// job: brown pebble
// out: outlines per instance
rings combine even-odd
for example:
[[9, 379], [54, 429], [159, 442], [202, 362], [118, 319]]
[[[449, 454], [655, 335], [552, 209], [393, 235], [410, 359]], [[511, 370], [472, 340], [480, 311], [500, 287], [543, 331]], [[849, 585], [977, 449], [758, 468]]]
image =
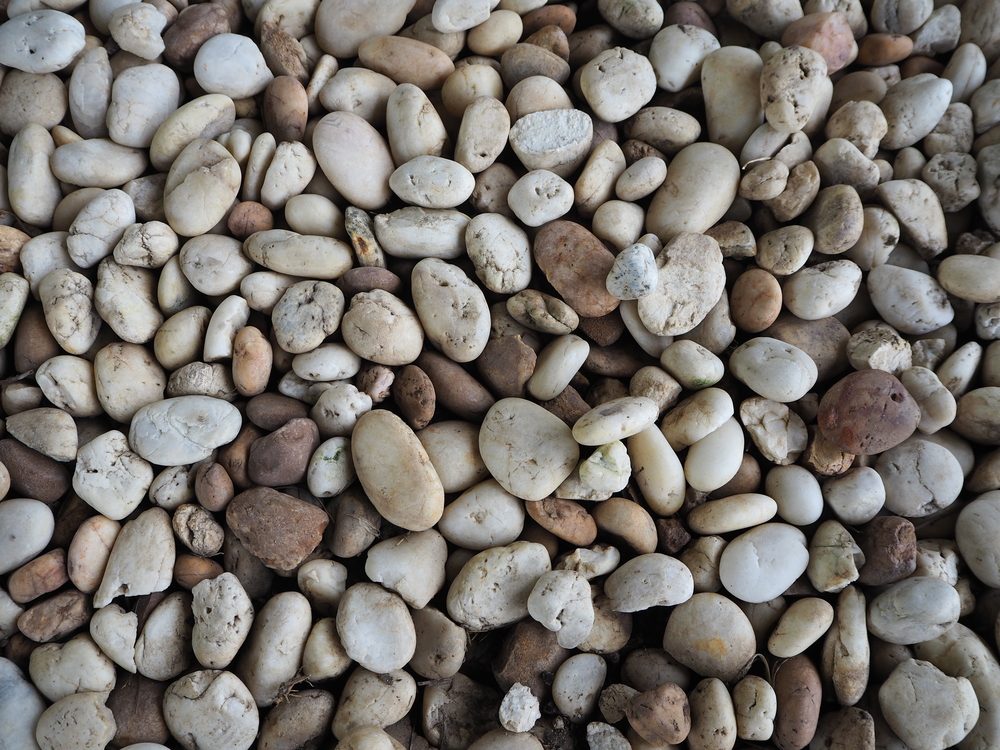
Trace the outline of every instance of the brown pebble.
[[811, 744], [821, 750], [875, 750], [876, 744], [875, 722], [871, 714], [860, 708], [852, 706], [828, 713], [820, 719], [815, 737]]
[[46, 643], [61, 639], [84, 626], [90, 621], [93, 610], [88, 596], [78, 591], [72, 590], [59, 593], [37, 604], [23, 612], [17, 619], [18, 630], [26, 637], [37, 643]]
[[10, 272], [21, 272], [20, 254], [23, 246], [31, 238], [28, 234], [12, 226], [0, 225], [0, 274]]
[[242, 544], [268, 567], [279, 570], [292, 570], [302, 563], [321, 541], [323, 533], [329, 522], [327, 514], [322, 508], [289, 495], [266, 487], [258, 487], [239, 494], [230, 502], [226, 510], [226, 520], [230, 528]]
[[358, 487], [349, 489], [337, 497], [330, 509], [332, 514], [332, 523], [328, 534], [327, 545], [335, 557], [342, 558], [356, 557], [365, 551], [380, 534], [382, 519], [369, 500]]
[[858, 53], [852, 30], [845, 14], [841, 12], [823, 12], [808, 14], [790, 23], [782, 33], [781, 42], [784, 47], [800, 46], [809, 48], [819, 53], [825, 60], [830, 74], [840, 70], [852, 62]]
[[113, 743], [115, 747], [123, 747], [144, 742], [164, 744], [170, 741], [170, 733], [166, 725], [162, 711], [162, 702], [168, 683], [153, 681], [141, 675], [126, 673], [120, 670], [117, 683], [107, 701], [107, 705], [114, 715], [117, 729]]
[[269, 69], [276, 75], [290, 76], [305, 84], [309, 79], [309, 71], [311, 67], [308, 54], [299, 41], [276, 23], [268, 22], [261, 25], [260, 32], [260, 48]]
[[732, 495], [756, 492], [759, 488], [762, 476], [762, 472], [759, 462], [750, 453], [744, 453], [738, 471], [731, 480], [718, 489], [710, 493], [711, 499], [727, 497]]
[[839, 320], [832, 317], [811, 321], [805, 321], [790, 315], [784, 315], [768, 328], [764, 335], [775, 338], [797, 347], [809, 355], [817, 366], [819, 380], [823, 381], [844, 371], [848, 366], [846, 346], [851, 334]]
[[535, 261], [557, 293], [580, 317], [600, 317], [617, 309], [619, 301], [607, 291], [606, 279], [614, 263], [614, 256], [595, 235], [583, 226], [570, 221], [557, 220], [544, 225], [535, 236], [532, 252]]
[[774, 323], [781, 311], [782, 299], [782, 292], [780, 284], [772, 274], [763, 269], [751, 268], [740, 275], [734, 284], [730, 296], [730, 313], [734, 324], [740, 329], [749, 333], [760, 333]]
[[279, 393], [270, 392], [255, 396], [248, 401], [246, 407], [246, 417], [255, 425], [263, 430], [270, 431], [278, 429], [293, 419], [308, 417], [308, 406], [301, 401]]
[[272, 487], [296, 484], [304, 479], [313, 453], [320, 444], [319, 430], [315, 422], [307, 418], [297, 418], [291, 420], [277, 430], [255, 441], [250, 447], [248, 455], [248, 475], [251, 481], [263, 486]]
[[555, 633], [546, 629], [536, 621], [525, 619], [511, 629], [493, 662], [493, 674], [501, 690], [507, 691], [516, 683], [525, 684], [539, 700], [545, 700], [549, 695], [552, 676], [561, 664], [570, 656], [570, 651], [558, 645]]
[[826, 477], [838, 476], [848, 471], [852, 466], [856, 457], [853, 453], [843, 451], [826, 438], [820, 431], [810, 428], [810, 439], [806, 449], [800, 457], [800, 463], [817, 474]]
[[526, 384], [533, 373], [536, 362], [536, 352], [526, 344], [521, 336], [505, 336], [501, 338], [491, 339], [476, 362], [476, 369], [485, 384], [497, 398], [516, 397], [524, 397]]
[[651, 363], [644, 359], [630, 347], [618, 346], [599, 347], [593, 346], [590, 350], [582, 368], [586, 372], [605, 377], [629, 379], [640, 369]]
[[631, 500], [620, 497], [614, 497], [594, 505], [592, 516], [600, 532], [622, 541], [638, 554], [645, 554], [655, 552], [658, 543], [657, 528], [652, 517], [646, 509]]
[[348, 300], [358, 293], [381, 289], [395, 295], [401, 291], [402, 281], [399, 276], [387, 269], [374, 266], [360, 266], [350, 269], [335, 282]]
[[802, 750], [807, 747], [815, 735], [821, 706], [822, 690], [819, 673], [808, 657], [799, 655], [785, 661], [778, 665], [773, 674], [773, 685], [777, 699], [777, 712], [772, 740], [779, 750]]
[[587, 546], [595, 541], [597, 534], [597, 526], [595, 520], [582, 504], [569, 500], [551, 497], [540, 501], [525, 502], [528, 515], [537, 523], [560, 539], [577, 546]]
[[864, 36], [859, 42], [858, 62], [863, 65], [872, 66], [881, 66], [899, 62], [907, 58], [913, 50], [913, 42], [911, 38], [904, 35], [884, 33], [875, 33]]
[[636, 733], [646, 741], [655, 745], [667, 745], [681, 743], [686, 739], [691, 727], [690, 705], [684, 691], [681, 687], [673, 683], [667, 682], [655, 688], [634, 695], [625, 708], [625, 712], [629, 724]]
[[570, 6], [559, 4], [553, 4], [530, 11], [522, 16], [523, 35], [528, 36], [545, 27], [551, 25], [558, 26], [567, 36], [574, 32], [577, 19], [575, 11]]
[[690, 25], [702, 28], [715, 36], [717, 32], [715, 25], [709, 15], [701, 4], [687, 0], [683, 0], [667, 7], [664, 11], [664, 27], [671, 25]]
[[436, 403], [463, 419], [479, 421], [494, 403], [496, 399], [487, 390], [460, 365], [437, 353], [425, 350], [415, 362], [426, 374], [435, 387]]
[[393, 398], [403, 417], [413, 430], [420, 430], [427, 426], [433, 417], [436, 406], [436, 396], [434, 386], [427, 374], [419, 367], [415, 365], [406, 365], [392, 384], [392, 392]]
[[87, 519], [95, 515], [94, 509], [74, 493], [71, 493], [57, 505], [54, 511], [56, 515], [54, 532], [49, 545], [68, 549], [81, 524]]
[[562, 392], [553, 399], [541, 402], [541, 406], [558, 417], [571, 428], [577, 420], [590, 410], [591, 406], [587, 402], [573, 386], [567, 386]]
[[13, 662], [27, 675], [29, 670], [30, 657], [33, 651], [41, 645], [23, 636], [21, 633], [15, 632], [4, 645], [2, 653], [3, 657]]
[[165, 47], [163, 55], [165, 62], [173, 67], [189, 70], [200, 47], [211, 37], [231, 30], [228, 12], [224, 7], [215, 3], [192, 4], [182, 10], [172, 25], [163, 32], [163, 40]]
[[501, 77], [508, 90], [518, 83], [526, 78], [538, 75], [553, 79], [559, 84], [563, 84], [569, 79], [570, 71], [568, 62], [557, 55], [541, 47], [531, 44], [519, 43], [506, 50], [501, 57]]
[[602, 316], [593, 318], [583, 317], [580, 321], [579, 330], [599, 346], [609, 346], [616, 343], [625, 332], [625, 324], [620, 314], [615, 311]]
[[23, 310], [15, 331], [12, 344], [14, 369], [18, 372], [33, 371], [50, 358], [65, 353], [52, 335], [45, 321], [44, 315], [41, 305], [28, 303]]
[[673, 555], [683, 550], [691, 540], [691, 536], [682, 523], [678, 518], [656, 518], [655, 523], [657, 534], [657, 546], [658, 550], [669, 555]]
[[227, 472], [236, 488], [241, 490], [251, 487], [252, 483], [247, 472], [248, 453], [253, 442], [265, 434], [250, 423], [245, 423], [234, 441], [220, 449], [217, 455], [217, 460]]
[[940, 77], [944, 70], [944, 65], [939, 61], [933, 58], [924, 56], [911, 56], [900, 64], [900, 74], [903, 79], [910, 78], [921, 74], [928, 73]]
[[183, 589], [190, 590], [203, 580], [213, 579], [225, 572], [222, 566], [214, 560], [196, 555], [184, 553], [176, 556], [173, 572], [174, 581]]
[[18, 496], [36, 499], [49, 504], [56, 502], [71, 488], [71, 475], [67, 466], [31, 449], [12, 439], [0, 440], [0, 462], [6, 466], [10, 475], [11, 492]]
[[841, 450], [860, 455], [880, 453], [898, 445], [915, 432], [920, 416], [920, 407], [898, 379], [888, 372], [877, 370], [861, 370], [847, 375], [832, 386], [819, 402], [818, 426], [824, 437]]
[[274, 218], [271, 210], [262, 204], [254, 201], [243, 201], [236, 204], [231, 211], [227, 220], [227, 226], [231, 234], [239, 240], [244, 240], [256, 232], [274, 229]]
[[234, 384], [239, 394], [248, 397], [263, 393], [266, 389], [270, 378], [274, 358], [272, 345], [260, 330], [253, 326], [244, 326], [235, 335], [233, 345], [232, 375]]
[[557, 55], [563, 59], [568, 61], [569, 57], [569, 43], [566, 33], [559, 27], [551, 24], [541, 28], [523, 40], [524, 43], [539, 46]]
[[635, 162], [647, 157], [655, 157], [666, 161], [667, 157], [665, 153], [645, 142], [637, 139], [627, 139], [621, 146], [627, 165], [631, 166]]
[[305, 87], [297, 78], [285, 75], [279, 75], [270, 82], [264, 92], [262, 99], [262, 113], [265, 129], [273, 134], [278, 142], [303, 140], [308, 118], [308, 99]]
[[757, 252], [757, 244], [752, 230], [744, 222], [734, 221], [727, 221], [706, 230], [705, 234], [718, 242], [724, 258], [753, 258]]
[[209, 511], [216, 512], [224, 510], [235, 494], [233, 482], [223, 466], [218, 463], [201, 463], [196, 471], [194, 488], [196, 498], [201, 505]]
[[66, 555], [64, 549], [54, 549], [36, 558], [10, 573], [6, 586], [11, 599], [18, 604], [24, 604], [32, 601], [43, 595], [56, 590], [68, 581]]
[[865, 557], [865, 562], [860, 571], [859, 582], [865, 585], [881, 585], [896, 582], [911, 575], [916, 569], [917, 542], [915, 528], [912, 522], [902, 517], [892, 516], [877, 516], [866, 525], [859, 544]]

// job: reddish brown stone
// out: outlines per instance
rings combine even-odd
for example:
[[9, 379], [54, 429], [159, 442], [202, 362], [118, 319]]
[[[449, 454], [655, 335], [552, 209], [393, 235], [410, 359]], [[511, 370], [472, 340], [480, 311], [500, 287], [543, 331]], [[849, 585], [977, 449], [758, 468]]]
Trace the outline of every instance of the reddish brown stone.
[[523, 40], [526, 44], [533, 44], [541, 47], [557, 55], [565, 60], [569, 60], [569, 45], [567, 35], [560, 27], [551, 24], [541, 28]]
[[61, 549], [54, 549], [21, 566], [10, 574], [7, 583], [8, 594], [17, 604], [26, 604], [45, 594], [55, 591], [68, 581], [65, 550]]
[[796, 45], [812, 49], [824, 57], [830, 74], [840, 70], [852, 62], [856, 56], [858, 51], [850, 25], [845, 14], [841, 12], [822, 12], [808, 14], [794, 21], [785, 28], [781, 38], [782, 45], [788, 47]]
[[235, 440], [220, 450], [217, 456], [217, 460], [226, 471], [237, 489], [246, 489], [253, 486], [247, 472], [248, 453], [253, 442], [265, 434], [250, 423], [244, 423], [243, 427]]
[[536, 362], [536, 352], [526, 344], [521, 336], [505, 336], [501, 338], [491, 339], [476, 362], [477, 369], [486, 386], [499, 398], [524, 396], [526, 384], [533, 373]]
[[255, 441], [250, 447], [248, 455], [248, 477], [257, 484], [272, 487], [295, 484], [303, 480], [313, 453], [320, 444], [319, 431], [314, 421], [307, 418], [297, 418], [288, 422], [277, 430]]
[[495, 400], [488, 390], [467, 372], [462, 366], [439, 354], [429, 351], [424, 351], [415, 362], [427, 375], [434, 385], [437, 404], [450, 411], [460, 418], [470, 420], [479, 420], [493, 404]]
[[552, 676], [558, 668], [570, 655], [569, 651], [559, 646], [555, 634], [533, 620], [526, 619], [514, 626], [504, 642], [493, 663], [493, 674], [500, 688], [505, 691], [518, 682], [530, 688], [533, 694], [542, 701], [549, 695]]
[[434, 385], [424, 371], [416, 365], [406, 365], [393, 383], [392, 388], [393, 399], [399, 408], [401, 414], [413, 430], [420, 430], [427, 426], [433, 417], [436, 406], [436, 395]]
[[909, 36], [885, 33], [872, 33], [862, 38], [859, 44], [858, 62], [863, 65], [874, 66], [881, 66], [899, 62], [905, 59], [912, 53], [913, 43]]
[[673, 555], [683, 550], [691, 540], [691, 536], [679, 519], [675, 518], [656, 518], [655, 523], [658, 541], [657, 545], [658, 550], [666, 554]]
[[690, 25], [699, 27], [715, 35], [716, 27], [708, 13], [699, 3], [688, 0], [683, 0], [669, 6], [664, 12], [664, 27], [671, 25]]
[[164, 59], [167, 64], [184, 69], [190, 69], [196, 54], [203, 43], [213, 36], [231, 31], [227, 9], [215, 3], [200, 3], [189, 6], [182, 11], [172, 25], [163, 34], [164, 48]]
[[350, 269], [335, 282], [348, 300], [356, 293], [371, 291], [375, 289], [381, 289], [395, 295], [399, 293], [402, 286], [402, 281], [398, 275], [387, 269], [374, 266], [363, 266]]
[[920, 419], [920, 408], [899, 380], [889, 373], [879, 370], [863, 370], [851, 373], [833, 385], [821, 399], [817, 416], [819, 429], [827, 440], [843, 451], [861, 455], [880, 453], [900, 444], [914, 432]]
[[317, 547], [329, 522], [328, 514], [322, 508], [273, 489], [261, 487], [246, 491], [236, 496], [227, 507], [226, 520], [230, 528], [242, 544], [268, 567], [279, 570], [293, 570]]
[[18, 496], [36, 499], [46, 503], [54, 503], [71, 488], [71, 474], [67, 466], [31, 449], [12, 439], [0, 440], [0, 462], [6, 466], [10, 475], [12, 493]]
[[530, 501], [525, 503], [527, 513], [539, 526], [565, 541], [577, 546], [586, 546], [593, 543], [597, 535], [597, 525], [594, 519], [582, 505], [571, 500], [550, 497], [540, 501]]
[[273, 213], [267, 207], [260, 203], [252, 201], [243, 201], [236, 204], [231, 211], [227, 220], [227, 226], [231, 234], [236, 238], [242, 240], [259, 231], [266, 231], [272, 229], [274, 225]]
[[527, 13], [522, 17], [523, 29], [523, 35], [528, 36], [545, 27], [551, 25], [558, 26], [567, 36], [574, 31], [577, 19], [575, 11], [567, 5], [554, 4], [538, 8]]
[[832, 317], [809, 321], [805, 321], [790, 315], [779, 316], [777, 321], [766, 330], [763, 335], [775, 338], [797, 347], [809, 355], [817, 366], [819, 381], [823, 381], [844, 371], [847, 367], [846, 346], [851, 334], [840, 321]]
[[616, 378], [630, 378], [640, 369], [651, 362], [644, 359], [631, 348], [620, 346], [596, 347], [592, 347], [582, 368], [586, 372], [601, 376]]
[[50, 358], [65, 353], [52, 335], [45, 321], [43, 310], [39, 304], [33, 304], [29, 301], [22, 313], [17, 325], [12, 344], [14, 367], [17, 372], [21, 373], [34, 370]]
[[533, 255], [536, 262], [558, 294], [582, 317], [599, 317], [614, 311], [620, 302], [607, 291], [606, 278], [614, 263], [614, 257], [598, 238], [583, 226], [570, 221], [556, 220], [545, 225], [538, 231], [533, 244]]
[[586, 402], [576, 389], [568, 385], [562, 392], [553, 399], [540, 403], [542, 407], [554, 414], [571, 428], [577, 420], [591, 409], [590, 405]]
[[88, 596], [78, 591], [72, 590], [57, 594], [35, 605], [21, 614], [17, 621], [18, 630], [26, 637], [37, 643], [45, 643], [61, 639], [89, 623], [93, 611]]
[[266, 131], [272, 133], [278, 142], [289, 141], [301, 141], [304, 136], [308, 118], [308, 99], [306, 90], [302, 83], [293, 76], [279, 75], [273, 79], [264, 92], [262, 103], [262, 114]]
[[884, 585], [904, 579], [915, 571], [916, 565], [917, 542], [915, 528], [912, 522], [899, 516], [878, 516], [868, 523], [860, 540], [860, 545], [866, 561], [860, 571], [859, 582], [865, 585]]
[[170, 739], [170, 734], [165, 722], [162, 711], [163, 698], [168, 684], [164, 682], [156, 682], [140, 675], [120, 671], [117, 684], [108, 698], [107, 705], [114, 715], [117, 728], [113, 744], [118, 748], [140, 743], [153, 743], [166, 744]]
[[625, 332], [625, 324], [620, 314], [616, 311], [603, 316], [594, 318], [581, 318], [579, 330], [599, 346], [609, 346], [617, 342]]
[[223, 567], [214, 560], [196, 555], [184, 553], [176, 556], [173, 573], [174, 581], [181, 587], [189, 591], [202, 580], [213, 579], [224, 572]]
[[779, 664], [774, 671], [772, 680], [777, 700], [777, 713], [772, 740], [779, 750], [801, 750], [808, 747], [816, 732], [822, 700], [822, 686], [818, 670], [806, 655], [798, 655]]
[[246, 407], [246, 417], [255, 425], [263, 430], [272, 431], [280, 428], [292, 419], [308, 417], [308, 409], [307, 405], [298, 400], [279, 393], [269, 392], [255, 396], [248, 401]]

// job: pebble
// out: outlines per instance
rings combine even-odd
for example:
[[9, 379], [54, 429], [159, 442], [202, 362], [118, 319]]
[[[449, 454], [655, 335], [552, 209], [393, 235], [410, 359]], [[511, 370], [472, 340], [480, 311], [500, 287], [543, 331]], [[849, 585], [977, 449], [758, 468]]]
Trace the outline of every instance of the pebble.
[[358, 478], [375, 507], [383, 517], [402, 528], [412, 531], [420, 531], [430, 528], [441, 518], [444, 506], [444, 493], [441, 482], [426, 452], [412, 431], [400, 418], [385, 410], [373, 410], [359, 417], [351, 437], [351, 450]]
[[246, 750], [254, 743], [259, 727], [259, 714], [252, 695], [246, 685], [233, 673], [220, 670], [199, 670], [186, 675], [168, 686], [163, 698], [163, 717], [173, 736], [178, 739], [186, 750], [191, 750], [216, 743], [241, 750]]
[[47, 505], [37, 500], [24, 498], [13, 498], [0, 503], [0, 519], [5, 530], [3, 537], [5, 541], [0, 559], [0, 571], [5, 574], [14, 570], [33, 559], [47, 547], [54, 531], [54, 520], [52, 512]]
[[0, 64], [22, 71], [35, 74], [53, 73], [67, 68], [85, 47], [85, 30], [82, 24], [67, 13], [52, 9], [40, 9], [23, 13], [6, 20], [0, 27]]
[[40, 750], [57, 750], [62, 747], [70, 746], [88, 750], [97, 750], [106, 746], [115, 735], [117, 727], [112, 711], [105, 705], [101, 694], [93, 692], [84, 692], [69, 695], [55, 702], [40, 714], [35, 731], [35, 739]]
[[124, 434], [115, 429], [97, 437], [82, 446], [78, 454], [73, 480], [73, 488], [79, 497], [96, 510], [112, 520], [121, 520], [130, 515], [145, 497], [153, 478], [152, 466], [129, 449], [129, 442]]
[[400, 595], [407, 604], [416, 609], [424, 607], [444, 585], [447, 545], [443, 536], [435, 530], [425, 530], [386, 540], [375, 545], [369, 549], [365, 569], [369, 579]]
[[298, 567], [319, 544], [330, 518], [322, 508], [292, 496], [267, 487], [255, 487], [235, 496], [227, 506], [225, 515], [228, 526], [248, 551], [269, 567], [277, 570], [290, 571]]
[[[919, 750], [951, 746], [962, 740], [974, 726], [980, 714], [979, 704], [973, 686], [965, 677], [950, 677], [928, 662], [910, 658], [899, 664], [880, 687], [878, 693], [879, 704], [888, 725], [909, 747]], [[939, 710], [946, 705], [947, 711]]]
[[994, 491], [982, 494], [962, 509], [956, 523], [955, 536], [958, 547], [966, 563], [978, 579], [994, 588], [1000, 580], [1000, 559], [992, 542], [997, 526], [1000, 521], [1000, 495]]
[[907, 645], [931, 640], [946, 631], [958, 621], [961, 605], [958, 593], [952, 585], [938, 578], [923, 576], [916, 576], [893, 584], [872, 600], [869, 606], [868, 625], [870, 632], [886, 642]]
[[650, 61], [644, 56], [624, 47], [615, 47], [595, 55], [580, 71], [579, 84], [584, 98], [598, 117], [607, 122], [619, 122], [627, 119], [640, 110], [654, 95], [657, 85], [656, 74]]
[[885, 507], [898, 515], [913, 518], [926, 516], [948, 507], [957, 499], [963, 485], [963, 474], [960, 463], [947, 448], [925, 440], [916, 439], [907, 441], [881, 454], [875, 466], [883, 481], [886, 496]]
[[176, 554], [170, 518], [162, 508], [152, 508], [142, 512], [132, 520], [124, 524], [111, 549], [100, 584], [93, 598], [95, 608], [104, 607], [117, 597], [127, 593], [131, 596], [140, 596], [165, 590], [170, 583]]
[[551, 569], [551, 562], [544, 547], [537, 543], [521, 541], [507, 546], [494, 547], [479, 553], [467, 561], [451, 584], [447, 594], [448, 615], [457, 623], [474, 632], [491, 630], [512, 624], [528, 615], [528, 599], [539, 578]]
[[783, 593], [806, 569], [809, 556], [804, 535], [796, 527], [779, 523], [765, 523], [734, 538], [726, 547], [719, 562], [719, 573], [722, 584], [729, 592], [742, 601], [757, 603], [768, 601]]
[[359, 116], [348, 112], [333, 112], [322, 118], [316, 125], [313, 132], [313, 146], [320, 168], [336, 189], [348, 199], [352, 205], [369, 210], [380, 208], [389, 200], [390, 194], [389, 180], [395, 169], [388, 146], [382, 136], [369, 124]]
[[536, 404], [519, 398], [507, 398], [496, 402], [485, 414], [479, 436], [479, 449], [483, 460], [491, 475], [509, 493], [526, 500], [540, 500], [551, 494], [570, 474], [575, 467], [579, 457], [579, 447], [570, 430], [560, 419]]
[[638, 556], [621, 565], [605, 582], [605, 591], [615, 611], [624, 612], [642, 611], [654, 606], [673, 606], [689, 600], [693, 593], [693, 580], [689, 571], [679, 560], [656, 552]]
[[709, 592], [698, 592], [675, 608], [670, 614], [663, 638], [663, 648], [678, 662], [704, 676], [718, 678], [728, 682], [737, 678], [752, 659], [756, 649], [756, 638], [750, 622], [739, 606], [725, 596]]
[[705, 235], [683, 232], [672, 238], [656, 259], [658, 270], [656, 287], [638, 301], [638, 315], [643, 324], [651, 333], [662, 336], [672, 336], [688, 333], [704, 320], [723, 294], [725, 281], [721, 250], [715, 240]]
[[629, 246], [616, 256], [612, 268], [609, 272], [605, 283], [609, 293], [620, 300], [639, 299], [652, 292], [656, 287], [658, 271], [653, 251], [646, 244], [636, 243]]
[[646, 215], [646, 230], [667, 241], [684, 232], [703, 232], [718, 222], [729, 208], [736, 196], [740, 177], [739, 163], [729, 150], [714, 143], [693, 143], [680, 150], [670, 163], [666, 179], [654, 195]]
[[205, 396], [191, 395], [158, 401], [141, 408], [134, 415], [129, 432], [129, 443], [137, 454], [151, 463], [163, 466], [178, 466], [206, 459], [214, 449], [232, 441], [239, 431], [243, 419], [234, 406], [222, 400]]
[[729, 363], [732, 374], [761, 396], [782, 403], [796, 401], [806, 394], [816, 383], [818, 372], [814, 361], [799, 348], [770, 337], [756, 337], [741, 345], [731, 354]]

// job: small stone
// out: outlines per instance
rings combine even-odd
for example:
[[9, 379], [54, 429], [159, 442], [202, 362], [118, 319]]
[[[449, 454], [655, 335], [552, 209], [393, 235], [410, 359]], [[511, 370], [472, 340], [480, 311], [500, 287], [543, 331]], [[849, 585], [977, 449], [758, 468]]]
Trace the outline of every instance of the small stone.
[[621, 300], [638, 299], [653, 291], [657, 283], [658, 271], [653, 251], [644, 243], [636, 243], [626, 248], [615, 257], [614, 263], [606, 281], [606, 287], [613, 296]]
[[534, 695], [528, 687], [516, 682], [506, 693], [500, 704], [499, 716], [501, 725], [510, 732], [529, 732], [541, 717], [538, 698]]
[[289, 571], [295, 569], [318, 545], [329, 522], [327, 514], [322, 508], [287, 494], [268, 488], [258, 487], [239, 494], [226, 507], [226, 518], [228, 525], [247, 549], [269, 567], [279, 570]]

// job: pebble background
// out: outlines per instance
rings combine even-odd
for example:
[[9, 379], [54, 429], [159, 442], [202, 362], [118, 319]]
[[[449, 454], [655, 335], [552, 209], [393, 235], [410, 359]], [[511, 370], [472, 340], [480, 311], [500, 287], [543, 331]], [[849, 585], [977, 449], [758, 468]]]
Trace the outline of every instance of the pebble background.
[[427, 750], [748, 750], [998, 750], [1000, 736], [1000, 0], [579, 0], [147, 0], [0, 0], [0, 750]]

